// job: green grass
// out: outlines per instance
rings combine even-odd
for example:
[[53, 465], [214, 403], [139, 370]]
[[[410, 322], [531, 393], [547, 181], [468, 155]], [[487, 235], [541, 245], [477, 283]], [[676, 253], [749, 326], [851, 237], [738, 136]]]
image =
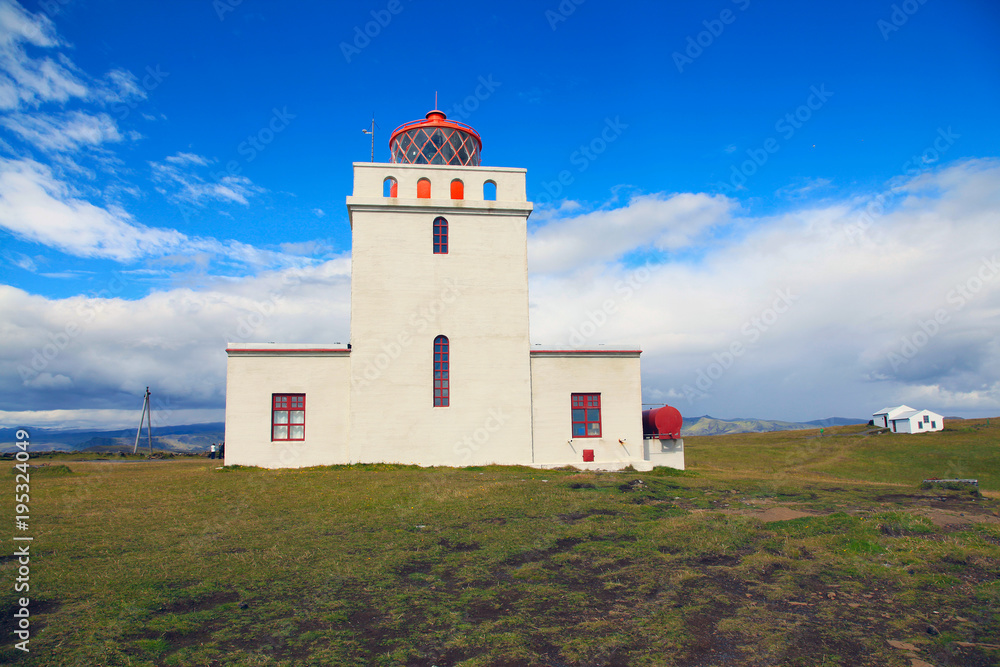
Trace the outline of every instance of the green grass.
[[729, 436], [709, 436], [686, 439], [687, 465], [694, 469], [715, 469], [755, 475], [765, 479], [789, 476], [824, 478], [907, 485], [929, 478], [974, 478], [979, 480], [980, 488], [1000, 491], [1000, 420], [978, 419], [947, 423], [944, 431], [919, 434], [864, 434], [870, 427], [858, 426], [826, 428], [822, 437], [818, 429]]
[[[955, 643], [1000, 644], [1000, 523], [989, 522], [996, 512], [996, 430], [967, 424], [974, 430], [915, 436], [861, 436], [849, 429], [828, 429], [818, 448], [801, 432], [706, 437], [688, 440], [689, 471], [597, 473], [501, 467], [438, 469], [376, 465], [273, 471], [245, 468], [216, 469], [216, 461], [183, 458], [158, 463], [70, 461], [72, 473], [31, 476], [31, 654], [4, 643], [0, 662], [21, 665], [780, 665], [909, 665], [909, 659], [886, 643], [888, 638], [915, 643], [921, 658], [936, 666], [998, 664], [1000, 652]], [[10, 638], [17, 562], [6, 556], [0, 563], [2, 633]], [[978, 477], [986, 498], [949, 490], [920, 490], [920, 480], [929, 476]], [[766, 523], [748, 510], [777, 506], [809, 510], [816, 516]], [[933, 507], [960, 511], [975, 522], [942, 528], [918, 512]], [[926, 461], [950, 461], [957, 466], [991, 465], [991, 471], [927, 472]], [[7, 501], [2, 518], [11, 526], [13, 504]], [[2, 475], [11, 493], [15, 476]]]

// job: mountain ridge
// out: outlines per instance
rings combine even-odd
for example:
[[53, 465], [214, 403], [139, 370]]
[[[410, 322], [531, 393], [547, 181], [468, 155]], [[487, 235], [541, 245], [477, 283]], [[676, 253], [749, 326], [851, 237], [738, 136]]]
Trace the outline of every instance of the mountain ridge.
[[[135, 446], [136, 428], [111, 429], [86, 429], [32, 428], [28, 427], [30, 449], [36, 451], [131, 451]], [[210, 422], [197, 424], [152, 427], [152, 442], [154, 450], [188, 453], [207, 451], [212, 443], [222, 442], [224, 438], [224, 422]], [[0, 452], [11, 452], [16, 450], [15, 443], [17, 428], [2, 427], [0, 431]], [[139, 439], [139, 451], [148, 447], [145, 427]]]
[[[31, 449], [37, 451], [131, 451], [135, 444], [136, 429], [65, 429], [40, 427], [29, 428]], [[717, 435], [736, 433], [750, 433], [817, 428], [838, 425], [861, 424], [869, 420], [833, 417], [802, 422], [748, 418], [724, 419], [704, 415], [685, 418], [681, 432], [682, 436]], [[157, 427], [153, 428], [153, 450], [189, 453], [207, 451], [210, 444], [224, 441], [225, 431], [224, 421]], [[0, 431], [0, 452], [14, 452], [17, 428], [2, 427]], [[144, 430], [138, 442], [140, 451], [146, 447], [146, 436]]]
[[768, 420], [753, 418], [722, 419], [704, 415], [699, 417], [685, 418], [681, 431], [681, 436], [702, 436], [741, 433], [755, 433], [788, 430], [796, 430], [820, 428], [832, 426], [859, 424], [866, 424], [869, 419], [858, 419], [838, 417], [832, 417], [804, 422], [794, 422], [778, 420]]

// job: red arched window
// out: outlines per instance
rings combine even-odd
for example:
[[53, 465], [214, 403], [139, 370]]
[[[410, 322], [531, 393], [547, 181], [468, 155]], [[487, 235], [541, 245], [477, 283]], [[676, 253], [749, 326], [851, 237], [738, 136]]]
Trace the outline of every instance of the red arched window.
[[454, 179], [451, 183], [451, 199], [455, 200], [459, 200], [464, 199], [464, 183], [459, 179]]
[[434, 339], [434, 407], [449, 407], [449, 340], [446, 336], [440, 335]]
[[417, 187], [417, 198], [431, 198], [431, 182], [426, 178], [422, 178], [418, 180]]
[[434, 220], [433, 227], [433, 242], [434, 254], [448, 254], [448, 222], [444, 217], [439, 217]]

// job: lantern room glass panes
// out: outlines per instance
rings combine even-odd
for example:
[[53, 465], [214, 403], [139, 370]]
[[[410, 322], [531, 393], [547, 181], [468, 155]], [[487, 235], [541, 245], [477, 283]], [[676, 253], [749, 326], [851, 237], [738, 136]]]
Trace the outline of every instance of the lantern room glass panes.
[[401, 133], [392, 144], [393, 161], [399, 163], [476, 166], [480, 164], [479, 148], [476, 138], [467, 132], [457, 128], [431, 126], [414, 128]]

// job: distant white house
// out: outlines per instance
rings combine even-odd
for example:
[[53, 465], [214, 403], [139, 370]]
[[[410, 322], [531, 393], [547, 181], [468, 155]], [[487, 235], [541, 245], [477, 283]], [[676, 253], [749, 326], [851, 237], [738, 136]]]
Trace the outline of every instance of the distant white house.
[[918, 433], [943, 430], [943, 416], [927, 410], [915, 410], [904, 405], [892, 408], [886, 408], [873, 414], [873, 423], [877, 426], [885, 426], [895, 433]]
[[884, 408], [873, 414], [873, 422], [874, 426], [889, 428], [889, 421], [901, 414], [907, 412], [913, 412], [914, 409], [905, 405], [901, 405], [896, 407], [890, 407]]

